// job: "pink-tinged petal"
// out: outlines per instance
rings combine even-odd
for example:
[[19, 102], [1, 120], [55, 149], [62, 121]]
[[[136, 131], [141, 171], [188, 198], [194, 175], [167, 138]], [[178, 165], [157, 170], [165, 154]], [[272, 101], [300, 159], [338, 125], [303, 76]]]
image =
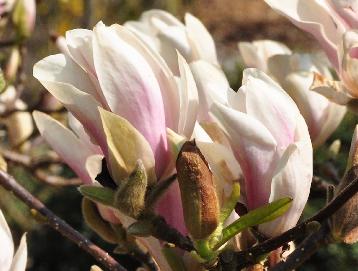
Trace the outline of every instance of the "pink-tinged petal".
[[355, 0], [331, 0], [330, 3], [332, 3], [333, 8], [351, 28], [358, 28], [358, 2]]
[[[89, 79], [88, 74], [79, 66], [70, 58], [72, 57], [62, 54], [58, 54], [49, 56], [43, 59], [34, 65], [33, 72], [34, 77], [37, 79], [51, 92], [51, 89], [48, 89], [45, 82], [52, 82], [60, 84], [65, 84], [70, 85], [84, 92], [89, 94], [99, 101], [100, 101], [95, 85]], [[57, 96], [53, 94], [55, 97]]]
[[164, 106], [160, 88], [152, 69], [139, 52], [123, 39], [117, 35], [114, 29], [99, 23], [94, 29], [93, 47], [94, 51], [94, 61], [100, 86], [111, 110], [129, 121], [147, 140], [151, 146], [155, 156], [158, 176], [160, 176], [165, 169], [167, 156], [167, 148]]
[[96, 74], [94, 64], [93, 56], [92, 39], [93, 33], [91, 30], [83, 29], [75, 29], [66, 32], [66, 39], [67, 47], [74, 61], [86, 71], [94, 75]]
[[76, 134], [79, 139], [85, 143], [88, 147], [90, 149], [94, 152], [92, 153], [102, 154], [102, 152], [99, 146], [93, 143], [93, 141], [90, 137], [81, 123], [69, 112], [68, 115], [68, 125], [71, 130]]
[[340, 62], [341, 60], [340, 75], [341, 79], [349, 92], [353, 97], [358, 97], [358, 72], [357, 74], [358, 66], [358, 30], [351, 30], [353, 31], [348, 31], [344, 34], [342, 43], [340, 46]]
[[176, 129], [178, 125], [179, 119], [179, 95], [177, 87], [174, 76], [162, 57], [158, 53], [147, 46], [137, 38], [129, 31], [126, 28], [119, 25], [112, 25], [111, 27], [115, 30], [118, 35], [124, 39], [140, 53], [145, 59], [152, 69], [155, 75], [160, 87], [164, 105], [165, 113], [166, 127], [172, 129]]
[[221, 69], [203, 60], [199, 60], [191, 63], [190, 67], [196, 83], [199, 97], [199, 104], [198, 121], [210, 121], [211, 119], [208, 112], [213, 102], [215, 101], [222, 104], [227, 104], [227, 90], [230, 87], [227, 79], [225, 75]]
[[178, 133], [187, 137], [187, 138], [191, 138], [197, 118], [199, 102], [198, 99], [198, 93], [196, 85], [192, 74], [189, 66], [183, 57], [178, 53], [178, 62], [180, 73], [180, 116], [178, 128]]
[[[270, 202], [285, 197], [291, 197], [293, 200], [291, 207], [284, 215], [271, 222], [261, 225], [259, 228], [263, 233], [270, 237], [279, 235], [281, 233], [295, 226], [302, 213], [303, 209], [306, 204], [309, 194], [313, 171], [312, 162], [312, 146], [309, 141], [301, 141], [291, 145], [290, 145], [282, 156], [273, 178], [271, 188]], [[304, 122], [303, 118], [300, 118], [300, 122]]]
[[140, 20], [141, 21], [148, 23], [152, 23], [154, 25], [162, 24], [170, 26], [182, 26], [183, 28], [183, 24], [174, 16], [168, 12], [158, 9], [154, 9], [147, 11], [142, 14]]
[[189, 41], [192, 47], [193, 60], [198, 60], [200, 59], [205, 60], [214, 65], [219, 65], [218, 63], [215, 45], [214, 41], [212, 37], [206, 28], [202, 23], [202, 22], [195, 17], [189, 13], [185, 13], [185, 26]]
[[174, 182], [167, 190], [165, 193], [160, 199], [156, 205], [156, 212], [165, 218], [166, 222], [184, 235], [188, 234], [185, 224], [183, 215], [183, 211], [180, 193], [178, 182]]
[[230, 141], [236, 157], [240, 165], [244, 175], [247, 195], [247, 201], [249, 209], [255, 208], [268, 202], [270, 191], [272, 173], [277, 163], [276, 142], [268, 129], [260, 122], [251, 116], [222, 105], [214, 103], [211, 109], [212, 114], [217, 120], [227, 134]]
[[299, 112], [297, 107], [294, 102], [281, 87], [264, 73], [255, 69], [246, 69], [244, 72], [243, 84], [239, 91], [245, 93], [246, 113], [262, 123], [268, 129], [275, 139], [277, 143], [278, 151], [283, 150], [294, 141], [294, 135], [297, 118]]
[[128, 21], [123, 24], [123, 26], [129, 30], [144, 43], [153, 50], [158, 52], [160, 48], [159, 39], [154, 35], [156, 35], [156, 31], [153, 27], [146, 23], [139, 21]]
[[[106, 153], [106, 142], [99, 114], [97, 107], [100, 106], [99, 102], [92, 96], [85, 92], [81, 91], [73, 85], [74, 81], [79, 79], [67, 80], [70, 76], [75, 77], [74, 75], [69, 75], [69, 73], [74, 71], [65, 69], [66, 65], [66, 60], [69, 59], [62, 55], [57, 55], [46, 58], [35, 65], [33, 71], [34, 77], [38, 79], [45, 88], [69, 110], [82, 124], [90, 135], [101, 147], [103, 152]], [[79, 73], [77, 78], [81, 78], [81, 73]], [[88, 79], [82, 78], [84, 80], [89, 81]]]
[[93, 33], [91, 30], [83, 29], [75, 29], [66, 32], [66, 41], [68, 52], [68, 54], [72, 59], [75, 62], [84, 70], [95, 88], [96, 92], [95, 97], [105, 108], [109, 108], [108, 107], [106, 100], [103, 94], [98, 81], [94, 65], [93, 54], [92, 41]]
[[313, 74], [309, 73], [293, 73], [286, 77], [284, 87], [288, 93], [296, 103], [308, 126], [313, 144], [316, 147], [325, 142], [327, 138], [331, 135], [338, 126], [345, 115], [346, 107], [333, 103], [323, 96], [315, 92], [309, 90], [313, 80]]
[[0, 245], [1, 243], [0, 250], [0, 266], [5, 270], [9, 270], [12, 262], [14, 251], [14, 246], [12, 237], [10, 229], [0, 208]]
[[165, 26], [161, 28], [158, 34], [158, 37], [160, 41], [160, 51], [159, 49], [160, 54], [165, 60], [168, 65], [175, 75], [179, 75], [179, 70], [177, 60], [177, 51], [189, 62], [193, 61], [192, 53], [192, 48], [188, 40], [186, 31], [183, 27], [171, 26]]
[[271, 56], [278, 55], [291, 54], [291, 50], [287, 46], [282, 43], [271, 40], [259, 40], [252, 42], [239, 42], [238, 47], [241, 55], [246, 66], [250, 68], [257, 68], [267, 73], [267, 66], [268, 60]]
[[14, 256], [11, 267], [9, 271], [24, 271], [26, 270], [27, 258], [28, 253], [27, 249], [26, 234], [24, 234], [21, 239], [20, 242], [20, 244]]
[[312, 34], [318, 40], [325, 51], [333, 66], [338, 70], [338, 62], [336, 45], [337, 45], [341, 36], [345, 29], [345, 23], [333, 11], [328, 4], [323, 1], [313, 0], [292, 0], [288, 1], [270, 0], [265, 0], [266, 3], [279, 13], [287, 17], [299, 28]]
[[94, 156], [96, 157], [100, 157], [89, 148], [86, 143], [82, 141], [74, 135], [74, 133], [57, 121], [52, 118], [49, 115], [36, 111], [33, 114], [35, 122], [41, 134], [49, 144], [79, 177], [83, 182], [89, 184], [93, 182], [94, 178], [100, 171], [100, 159], [97, 159], [97, 168], [93, 167], [89, 168], [92, 170], [97, 169], [97, 172], [90, 172], [87, 170], [88, 166], [88, 159]]

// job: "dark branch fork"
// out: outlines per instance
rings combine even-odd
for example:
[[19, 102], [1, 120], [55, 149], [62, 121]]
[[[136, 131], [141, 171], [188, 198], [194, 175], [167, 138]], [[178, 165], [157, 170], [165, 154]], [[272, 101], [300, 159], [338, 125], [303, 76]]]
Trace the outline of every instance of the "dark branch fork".
[[27, 204], [30, 208], [35, 210], [41, 215], [45, 218], [47, 224], [62, 235], [78, 245], [81, 248], [94, 257], [95, 259], [109, 270], [114, 271], [126, 271], [126, 269], [122, 266], [112, 257], [105, 251], [93, 243], [82, 235], [63, 220], [57, 216], [50, 210], [40, 201], [36, 198], [17, 182], [13, 177], [6, 173], [0, 170], [0, 185], [6, 189], [11, 192], [22, 201]]
[[[351, 198], [358, 192], [358, 165], [349, 170], [345, 177], [350, 180], [350, 184], [345, 187], [333, 200], [316, 214], [310, 218], [278, 236], [267, 240], [249, 249], [235, 253], [225, 252], [221, 255], [220, 263], [223, 270], [240, 270], [243, 268], [254, 264], [258, 256], [263, 255], [283, 246], [289, 242], [294, 241], [305, 236], [309, 232], [312, 222], [324, 223], [339, 209]], [[313, 240], [314, 238], [308, 239]]]

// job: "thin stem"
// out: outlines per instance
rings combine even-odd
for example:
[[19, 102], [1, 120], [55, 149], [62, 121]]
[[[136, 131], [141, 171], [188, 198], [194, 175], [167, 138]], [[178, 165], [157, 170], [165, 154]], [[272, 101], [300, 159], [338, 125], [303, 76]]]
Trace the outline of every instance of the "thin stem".
[[329, 229], [327, 225], [323, 225], [317, 232], [310, 235], [305, 239], [302, 242], [287, 258], [286, 261], [282, 261], [275, 265], [270, 271], [287, 271], [294, 270], [303, 264], [311, 256], [320, 248], [328, 243], [327, 238], [327, 234], [329, 234]]
[[[254, 264], [258, 256], [268, 253], [288, 243], [288, 242], [296, 240], [306, 235], [309, 230], [311, 222], [316, 221], [321, 223], [326, 221], [331, 216], [347, 202], [352, 197], [358, 192], [358, 165], [349, 170], [345, 177], [348, 181], [345, 183], [350, 183], [326, 206], [313, 216], [300, 224], [276, 237], [267, 240], [255, 246], [244, 251], [237, 252], [232, 255], [223, 254], [220, 260], [220, 263], [223, 270], [233, 270], [233, 265], [235, 270], [239, 270], [250, 265]], [[226, 265], [228, 269], [225, 268]]]
[[115, 271], [126, 271], [126, 269], [122, 266], [113, 258], [105, 251], [93, 243], [82, 235], [63, 220], [57, 216], [51, 211], [40, 201], [36, 198], [17, 182], [13, 177], [6, 173], [0, 170], [0, 185], [4, 187], [7, 190], [11, 192], [18, 198], [26, 204], [32, 209], [36, 210], [40, 214], [46, 219], [46, 224], [47, 224], [62, 235], [70, 240], [76, 244], [81, 248], [94, 257], [97, 261], [105, 266], [108, 270]]

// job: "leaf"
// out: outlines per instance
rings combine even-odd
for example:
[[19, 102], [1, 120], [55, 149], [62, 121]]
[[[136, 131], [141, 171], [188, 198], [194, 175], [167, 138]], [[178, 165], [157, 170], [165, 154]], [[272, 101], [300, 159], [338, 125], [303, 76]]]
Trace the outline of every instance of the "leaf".
[[240, 196], [240, 186], [238, 183], [234, 183], [233, 185], [231, 194], [229, 198], [227, 198], [224, 204], [221, 209], [220, 214], [220, 222], [223, 223], [225, 222], [235, 208]]
[[138, 159], [142, 160], [147, 173], [149, 183], [154, 183], [156, 179], [154, 170], [155, 164], [154, 156], [150, 145], [140, 132], [136, 129], [125, 119], [117, 115], [103, 109], [99, 108], [100, 115], [108, 146], [108, 163], [110, 172], [115, 182], [119, 184], [121, 180], [129, 176], [135, 168]]
[[237, 234], [248, 228], [271, 221], [277, 218], [282, 215], [290, 208], [292, 200], [291, 198], [283, 198], [278, 200], [256, 209], [251, 211], [245, 215], [241, 217], [231, 224], [222, 230], [222, 238], [214, 245], [213, 250], [217, 250], [229, 240]]
[[89, 185], [83, 185], [78, 188], [78, 189], [81, 194], [85, 197], [95, 202], [103, 204], [109, 206], [113, 207], [114, 199], [115, 195], [115, 191], [110, 188], [97, 186]]
[[127, 229], [127, 233], [131, 235], [143, 237], [147, 237], [151, 235], [153, 231], [153, 226], [152, 221], [148, 220], [139, 220], [131, 224]]

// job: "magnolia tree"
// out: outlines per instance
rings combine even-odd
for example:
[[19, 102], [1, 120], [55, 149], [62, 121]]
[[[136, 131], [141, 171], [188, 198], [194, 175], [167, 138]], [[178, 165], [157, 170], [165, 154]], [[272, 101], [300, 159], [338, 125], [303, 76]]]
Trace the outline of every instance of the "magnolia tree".
[[[292, 270], [304, 263], [319, 248], [329, 243], [355, 243], [357, 239], [358, 144], [357, 127], [354, 133], [345, 172], [336, 188], [313, 174], [313, 153], [332, 135], [348, 110], [357, 111], [358, 87], [358, 1], [310, 0], [280, 1], [266, 0], [267, 4], [290, 19], [295, 25], [315, 36], [326, 55], [293, 52], [284, 44], [269, 40], [237, 43], [245, 66], [241, 88], [232, 90], [218, 58], [213, 38], [199, 19], [187, 12], [183, 22], [163, 10], [145, 11], [138, 20], [109, 26], [99, 21], [92, 30], [75, 29], [55, 38], [60, 53], [45, 57], [33, 66], [33, 75], [47, 91], [38, 105], [30, 108], [21, 98], [22, 85], [18, 79], [23, 56], [20, 52], [33, 29], [35, 18], [35, 1], [0, 1], [0, 12], [3, 23], [15, 29], [17, 34], [2, 45], [11, 47], [3, 77], [4, 92], [0, 96], [2, 120], [6, 125], [9, 142], [1, 146], [0, 184], [28, 205], [37, 219], [49, 225], [93, 256], [103, 268], [110, 270], [126, 270], [116, 258], [91, 242], [58, 217], [7, 173], [7, 163], [19, 163], [29, 167], [34, 176], [52, 185], [77, 185], [82, 197], [83, 220], [104, 240], [113, 245], [113, 254], [132, 254], [140, 259], [145, 270], [264, 270]], [[11, 233], [4, 217], [0, 211], [0, 270], [25, 270], [27, 254], [25, 234], [15, 255]], [[328, 191], [327, 205], [310, 218], [299, 221], [312, 189], [318, 188]], [[58, 155], [48, 152], [38, 159], [27, 155], [37, 139], [28, 136], [36, 134], [31, 124], [31, 113], [40, 135]], [[67, 180], [48, 171], [52, 163], [66, 163], [79, 178]], [[339, 142], [335, 141], [330, 148], [331, 153], [338, 152]], [[90, 270], [101, 270], [97, 265]]]

